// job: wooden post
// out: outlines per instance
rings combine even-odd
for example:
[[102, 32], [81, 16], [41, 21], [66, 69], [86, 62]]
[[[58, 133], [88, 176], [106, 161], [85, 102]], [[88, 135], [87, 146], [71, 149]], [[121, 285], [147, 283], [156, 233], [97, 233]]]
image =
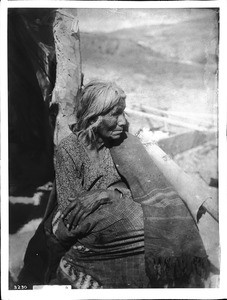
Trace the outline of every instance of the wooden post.
[[69, 125], [75, 122], [75, 112], [78, 92], [79, 92], [81, 85], [81, 65], [80, 42], [77, 14], [76, 9], [68, 9], [64, 8], [56, 10], [56, 12], [53, 30], [55, 42], [56, 58], [57, 62], [56, 79], [55, 87], [53, 91], [51, 104], [56, 103], [58, 104], [58, 114], [56, 119], [56, 123], [54, 135], [54, 144], [58, 145], [63, 138], [70, 134]]

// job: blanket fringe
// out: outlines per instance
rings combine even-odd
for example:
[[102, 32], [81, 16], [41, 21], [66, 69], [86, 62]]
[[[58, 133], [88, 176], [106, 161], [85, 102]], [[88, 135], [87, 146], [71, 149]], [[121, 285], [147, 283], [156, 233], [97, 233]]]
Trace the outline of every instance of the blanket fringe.
[[181, 257], [160, 257], [156, 258], [146, 257], [146, 271], [151, 283], [151, 287], [155, 287], [159, 288], [163, 287], [172, 288], [186, 288], [193, 287], [195, 288], [204, 287], [204, 282], [208, 277], [210, 273], [210, 263], [207, 257], [201, 257], [183, 256]]

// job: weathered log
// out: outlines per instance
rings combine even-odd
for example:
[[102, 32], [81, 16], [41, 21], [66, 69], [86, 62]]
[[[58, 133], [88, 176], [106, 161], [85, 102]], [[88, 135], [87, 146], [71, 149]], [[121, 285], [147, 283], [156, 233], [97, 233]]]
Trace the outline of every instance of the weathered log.
[[140, 136], [143, 142], [145, 143], [146, 149], [154, 162], [157, 166], [163, 173], [163, 174], [176, 190], [179, 195], [185, 203], [189, 209], [195, 221], [197, 222], [197, 216], [199, 209], [203, 206], [208, 213], [218, 222], [218, 210], [217, 203], [213, 197], [213, 195], [192, 177], [185, 173], [155, 142], [150, 141], [146, 134], [141, 133]]
[[53, 29], [55, 42], [57, 66], [55, 87], [53, 93], [51, 104], [58, 103], [58, 113], [56, 121], [54, 136], [54, 144], [58, 145], [63, 138], [70, 134], [69, 124], [75, 122], [75, 114], [77, 98], [81, 85], [81, 65], [80, 42], [79, 30], [78, 26], [77, 13], [76, 9], [67, 9], [63, 8], [56, 11], [56, 14]]

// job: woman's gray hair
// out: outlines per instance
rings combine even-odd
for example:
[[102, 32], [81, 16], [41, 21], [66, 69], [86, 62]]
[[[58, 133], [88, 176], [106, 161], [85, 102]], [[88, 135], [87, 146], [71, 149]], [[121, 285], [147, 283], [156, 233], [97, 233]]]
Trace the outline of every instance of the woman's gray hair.
[[97, 128], [102, 120], [102, 116], [108, 113], [113, 107], [119, 103], [119, 101], [126, 98], [124, 91], [118, 86], [114, 82], [93, 80], [86, 85], [85, 86], [82, 92], [81, 97], [76, 116], [77, 118], [76, 131], [83, 136], [87, 144], [92, 146], [96, 141], [96, 137], [95, 133]]

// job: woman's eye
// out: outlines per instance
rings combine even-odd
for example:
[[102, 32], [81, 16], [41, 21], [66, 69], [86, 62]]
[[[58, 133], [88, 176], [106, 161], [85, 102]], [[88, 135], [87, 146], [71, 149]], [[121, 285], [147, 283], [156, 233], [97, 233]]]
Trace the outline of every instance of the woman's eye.
[[112, 111], [111, 116], [118, 116], [119, 114], [119, 112], [113, 112]]
[[113, 116], [117, 116], [117, 117], [121, 115], [124, 115], [124, 111], [120, 110], [120, 111], [113, 112]]

